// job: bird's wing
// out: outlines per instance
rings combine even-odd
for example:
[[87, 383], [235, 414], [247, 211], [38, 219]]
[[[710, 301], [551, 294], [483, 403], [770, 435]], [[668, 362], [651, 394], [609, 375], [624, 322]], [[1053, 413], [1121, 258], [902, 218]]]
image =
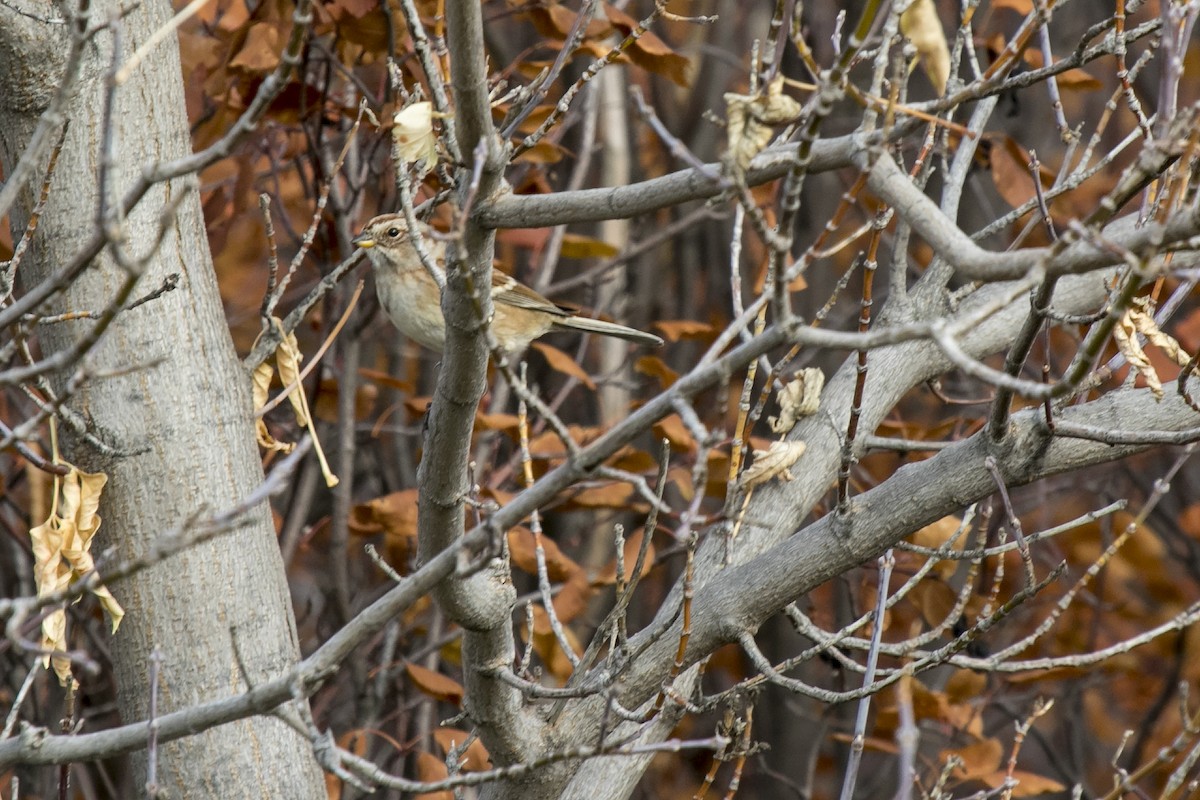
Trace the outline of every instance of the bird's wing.
[[493, 271], [493, 282], [492, 294], [494, 302], [500, 303], [514, 307], [547, 313], [555, 316], [568, 317], [572, 312], [553, 303], [509, 276], [497, 271]]

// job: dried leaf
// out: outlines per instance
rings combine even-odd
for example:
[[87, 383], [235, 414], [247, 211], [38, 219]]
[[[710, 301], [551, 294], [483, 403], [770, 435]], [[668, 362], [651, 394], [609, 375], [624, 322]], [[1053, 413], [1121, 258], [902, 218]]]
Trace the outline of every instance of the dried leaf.
[[819, 408], [820, 394], [824, 387], [825, 377], [821, 368], [812, 367], [801, 370], [797, 376], [778, 392], [776, 399], [780, 406], [780, 417], [770, 417], [768, 421], [772, 431], [778, 434], [785, 434], [793, 428], [800, 417], [814, 415]]
[[769, 450], [754, 450], [755, 458], [753, 464], [745, 470], [742, 476], [742, 484], [745, 489], [750, 489], [779, 477], [786, 481], [791, 481], [794, 477], [788, 469], [796, 463], [806, 450], [806, 444], [801, 441], [777, 441], [770, 444]]
[[[548, 673], [563, 683], [573, 673], [573, 667], [563, 651], [551, 627], [549, 617], [544, 607], [538, 604], [533, 606], [534, 625], [533, 630], [533, 648], [545, 666]], [[582, 654], [583, 650], [574, 633], [565, 624], [562, 628], [568, 644], [577, 656]], [[527, 639], [529, 631], [527, 626], [521, 625], [521, 634], [523, 639]]]
[[276, 22], [257, 22], [251, 26], [240, 49], [228, 65], [232, 69], [239, 69], [254, 73], [265, 73], [274, 70], [279, 62], [283, 39], [283, 32]]
[[[690, 63], [687, 58], [678, 54], [663, 40], [652, 31], [646, 31], [626, 49], [625, 54], [632, 62], [642, 69], [665, 76], [681, 87], [686, 87], [690, 84], [688, 75]], [[605, 2], [604, 8], [609, 24], [626, 37], [638, 27], [637, 20], [610, 4]]]
[[406, 166], [420, 161], [424, 161], [426, 171], [433, 168], [437, 160], [436, 138], [433, 132], [433, 110], [432, 103], [428, 101], [420, 101], [406, 106], [394, 115], [392, 133], [395, 157]]
[[1164, 395], [1162, 384], [1156, 372], [1144, 351], [1137, 337], [1137, 331], [1132, 320], [1130, 310], [1127, 310], [1114, 328], [1113, 333], [1114, 340], [1118, 349], [1124, 356], [1132, 369], [1140, 373], [1144, 378], [1149, 388], [1157, 400], [1161, 400]]
[[[288, 396], [298, 423], [301, 427], [309, 427], [313, 442], [313, 447], [327, 485], [330, 489], [338, 484], [338, 479], [330, 470], [315, 430], [311, 425], [311, 415], [303, 388], [300, 384], [300, 363], [303, 358], [294, 333], [289, 333], [278, 346], [274, 354], [275, 367], [285, 388], [297, 386]], [[255, 410], [261, 409], [265, 405], [271, 380], [271, 367], [265, 362], [256, 368], [252, 377], [252, 390]], [[289, 451], [294, 445], [281, 445], [272, 438], [260, 418], [256, 427], [256, 434], [259, 444], [269, 449]], [[272, 326], [282, 331], [282, 321], [272, 316]], [[262, 337], [261, 332], [255, 343]]]
[[944, 762], [949, 756], [954, 755], [961, 759], [961, 765], [955, 772], [964, 779], [979, 779], [996, 771], [1000, 766], [1003, 755], [1003, 747], [997, 739], [988, 738], [963, 747], [943, 750], [940, 755], [940, 760]]
[[675, 342], [684, 339], [692, 339], [703, 340], [712, 336], [715, 332], [714, 326], [710, 324], [691, 320], [670, 320], [655, 322], [654, 326], [668, 341]]
[[531, 346], [543, 354], [552, 369], [577, 379], [590, 389], [595, 390], [596, 386], [594, 381], [578, 363], [566, 353], [543, 342], [533, 342]]
[[[911, 536], [912, 543], [925, 548], [934, 549], [943, 548], [960, 529], [962, 525], [962, 519], [956, 516], [946, 516], [940, 520], [922, 528]], [[933, 572], [946, 581], [958, 570], [959, 561], [953, 559], [940, 560]], [[964, 549], [967, 538], [965, 534], [958, 536], [951, 550], [960, 551]]]
[[[640, 529], [624, 540], [623, 550], [624, 573], [623, 580], [629, 583], [641, 547], [645, 529]], [[592, 581], [592, 586], [607, 586], [615, 584], [617, 563], [614, 557]], [[655, 552], [654, 544], [650, 544], [647, 551], [647, 555], [639, 578], [643, 578], [654, 568]]]
[[645, 355], [638, 358], [634, 366], [635, 371], [657, 379], [661, 389], [667, 389], [679, 379], [679, 373], [670, 368], [661, 358], [651, 355]]
[[459, 747], [470, 738], [471, 742], [461, 756], [461, 769], [465, 772], [477, 772], [487, 770], [491, 768], [490, 756], [486, 748], [478, 737], [471, 738], [467, 732], [452, 728], [440, 727], [433, 730], [432, 734], [434, 739], [445, 755], [449, 755], [452, 749]]
[[[101, 522], [98, 511], [100, 497], [107, 480], [105, 473], [86, 473], [70, 464], [68, 474], [55, 480], [55, 502], [45, 523], [29, 529], [35, 561], [34, 570], [38, 596], [43, 597], [66, 589], [73, 582], [83, 578], [94, 570], [94, 562], [90, 554], [90, 547]], [[65, 611], [60, 609], [49, 613], [43, 621], [41, 646], [47, 650], [67, 651]], [[125, 613], [122, 608], [106, 587], [99, 586], [93, 590], [109, 617], [115, 634]], [[71, 674], [70, 659], [48, 655], [42, 658], [44, 666], [53, 668], [64, 686]]]
[[773, 127], [796, 119], [801, 113], [801, 105], [793, 98], [783, 93], [783, 77], [779, 76], [769, 84], [765, 95], [742, 95], [728, 92], [724, 96], [727, 107], [727, 134], [730, 160], [738, 171], [744, 172], [754, 157], [766, 147], [773, 135]]
[[677, 414], [673, 414], [655, 423], [651, 428], [658, 439], [666, 438], [669, 442], [672, 449], [678, 450], [689, 451], [695, 447], [695, 441], [690, 432]]
[[460, 705], [465, 692], [461, 684], [454, 680], [428, 668], [406, 661], [405, 670], [410, 680], [417, 689], [423, 693], [438, 700]]
[[1129, 318], [1135, 330], [1146, 337], [1148, 341], [1159, 349], [1179, 366], [1185, 366], [1190, 362], [1191, 358], [1176, 339], [1162, 331], [1154, 319], [1150, 309], [1148, 298], [1138, 298], [1128, 312]]
[[944, 94], [950, 73], [950, 55], [944, 31], [933, 0], [915, 0], [902, 14], [900, 20], [900, 29], [903, 35], [908, 38], [917, 50], [918, 60], [924, 69], [931, 83], [939, 95]]
[[552, 601], [556, 615], [560, 621], [565, 624], [572, 622], [586, 612], [590, 603], [596, 592], [581, 570], [569, 580], [554, 594]]
[[[417, 752], [415, 762], [415, 772], [418, 780], [425, 783], [432, 783], [444, 780], [449, 777], [448, 769], [443, 761], [432, 754], [427, 752]], [[414, 800], [454, 800], [454, 792], [450, 790], [420, 793], [413, 795]]]
[[[1011, 791], [1011, 796], [1016, 798], [1031, 797], [1052, 792], [1057, 793], [1067, 791], [1067, 786], [1053, 779], [1024, 770], [1016, 769], [1010, 774], [1016, 784]], [[992, 774], [984, 776], [979, 776], [979, 780], [992, 787], [999, 788], [1007, 783], [1009, 776], [1008, 770], [998, 770]]]
[[[524, 572], [533, 575], [538, 575], [535, 537], [531, 531], [525, 528], [516, 528], [507, 533], [511, 562]], [[551, 538], [542, 535], [541, 540], [548, 578], [553, 582], [564, 582], [581, 573], [582, 569], [577, 563], [565, 554]]]

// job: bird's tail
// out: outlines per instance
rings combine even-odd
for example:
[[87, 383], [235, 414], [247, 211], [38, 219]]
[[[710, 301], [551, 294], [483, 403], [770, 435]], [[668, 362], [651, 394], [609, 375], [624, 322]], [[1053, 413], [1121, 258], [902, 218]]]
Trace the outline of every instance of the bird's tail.
[[663, 340], [658, 336], [615, 323], [597, 319], [577, 316], [572, 316], [554, 320], [553, 327], [560, 329], [571, 329], [604, 335], [642, 344], [658, 346], [663, 345]]

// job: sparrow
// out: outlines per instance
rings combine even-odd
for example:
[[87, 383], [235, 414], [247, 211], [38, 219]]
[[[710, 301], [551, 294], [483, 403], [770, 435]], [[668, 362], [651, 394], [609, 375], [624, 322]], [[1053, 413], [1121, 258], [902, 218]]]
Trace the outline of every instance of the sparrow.
[[[422, 263], [411, 232], [402, 214], [385, 214], [370, 220], [352, 243], [365, 250], [374, 270], [379, 301], [390, 320], [406, 337], [439, 353], [444, 349], [445, 331], [439, 284]], [[490, 327], [498, 346], [507, 353], [521, 351], [532, 341], [552, 330], [578, 330], [656, 346], [664, 344], [660, 337], [612, 322], [578, 316], [576, 311], [557, 305], [509, 276], [493, 269], [492, 276], [492, 297], [494, 314]], [[436, 269], [442, 272], [444, 285], [445, 244], [427, 236], [428, 228], [422, 224], [417, 235], [422, 237]]]

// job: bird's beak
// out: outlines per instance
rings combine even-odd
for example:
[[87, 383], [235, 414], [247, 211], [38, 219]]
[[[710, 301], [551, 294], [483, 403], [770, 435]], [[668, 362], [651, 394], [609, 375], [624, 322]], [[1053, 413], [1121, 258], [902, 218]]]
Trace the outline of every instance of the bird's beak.
[[370, 233], [364, 231], [352, 240], [353, 244], [362, 249], [368, 249], [376, 245], [376, 241]]

